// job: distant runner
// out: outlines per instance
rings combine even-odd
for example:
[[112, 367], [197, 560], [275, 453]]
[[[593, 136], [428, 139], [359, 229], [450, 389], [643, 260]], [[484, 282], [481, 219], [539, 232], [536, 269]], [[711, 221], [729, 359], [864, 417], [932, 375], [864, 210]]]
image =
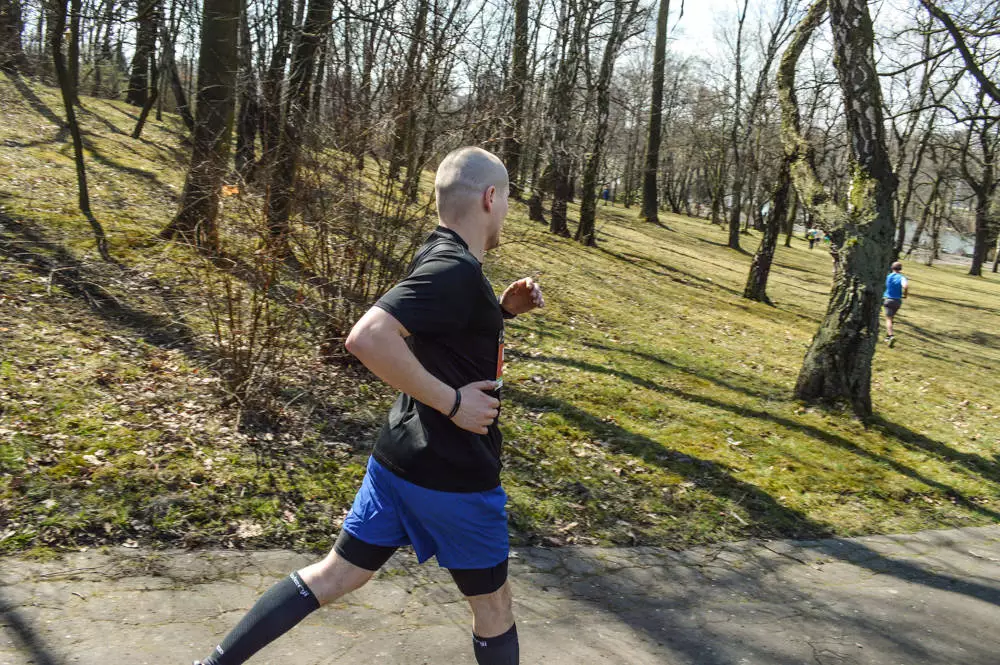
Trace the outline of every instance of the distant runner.
[[886, 342], [890, 348], [894, 346], [895, 340], [893, 330], [894, 316], [902, 305], [902, 299], [908, 296], [908, 280], [902, 273], [902, 263], [897, 261], [891, 265], [891, 271], [886, 279], [883, 300], [887, 333]]

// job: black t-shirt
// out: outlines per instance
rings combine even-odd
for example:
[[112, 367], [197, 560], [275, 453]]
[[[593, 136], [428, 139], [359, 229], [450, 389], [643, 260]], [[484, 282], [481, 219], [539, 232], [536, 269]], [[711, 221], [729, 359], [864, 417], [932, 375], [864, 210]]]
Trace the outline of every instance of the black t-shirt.
[[[418, 251], [406, 277], [379, 299], [376, 305], [395, 317], [411, 333], [406, 342], [424, 368], [451, 387], [458, 388], [476, 381], [501, 379], [502, 374], [504, 326], [501, 307], [480, 265], [460, 236], [452, 230], [439, 226]], [[464, 492], [486, 491], [499, 485], [502, 436], [495, 421], [484, 436], [461, 429], [443, 414], [405, 394], [399, 394], [377, 439], [373, 455], [376, 460], [402, 478], [420, 486], [441, 491]]]

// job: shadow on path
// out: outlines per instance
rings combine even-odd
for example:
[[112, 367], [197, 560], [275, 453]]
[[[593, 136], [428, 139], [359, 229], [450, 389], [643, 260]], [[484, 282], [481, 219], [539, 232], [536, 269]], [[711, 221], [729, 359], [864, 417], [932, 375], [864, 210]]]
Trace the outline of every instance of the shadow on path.
[[36, 665], [62, 665], [55, 656], [35, 629], [33, 625], [5, 598], [3, 587], [0, 587], [0, 634], [6, 633], [12, 637], [14, 642], [24, 650], [31, 654], [31, 661]]

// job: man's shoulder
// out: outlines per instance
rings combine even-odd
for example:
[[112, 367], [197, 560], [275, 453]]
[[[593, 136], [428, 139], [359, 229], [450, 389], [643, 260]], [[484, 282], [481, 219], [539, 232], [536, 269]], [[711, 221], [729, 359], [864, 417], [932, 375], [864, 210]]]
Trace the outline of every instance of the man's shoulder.
[[433, 264], [437, 267], [443, 268], [453, 264], [459, 270], [469, 270], [480, 271], [480, 265], [470, 253], [460, 244], [445, 236], [431, 236], [416, 253], [412, 267], [414, 270], [426, 264]]

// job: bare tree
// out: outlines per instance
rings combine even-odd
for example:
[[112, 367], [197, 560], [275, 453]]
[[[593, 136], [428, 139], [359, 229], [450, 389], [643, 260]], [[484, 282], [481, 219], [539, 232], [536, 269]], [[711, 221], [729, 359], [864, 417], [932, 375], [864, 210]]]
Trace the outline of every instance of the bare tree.
[[595, 133], [585, 160], [583, 174], [581, 198], [580, 220], [575, 236], [576, 240], [588, 246], [596, 246], [595, 227], [598, 171], [604, 157], [604, 151], [607, 138], [611, 98], [611, 85], [615, 62], [624, 43], [630, 37], [633, 26], [642, 15], [639, 11], [638, 1], [614, 0], [612, 17], [598, 76], [595, 83], [596, 91], [596, 106]]
[[100, 256], [106, 261], [111, 261], [107, 240], [103, 227], [93, 214], [90, 207], [89, 193], [83, 151], [84, 146], [74, 107], [75, 101], [74, 89], [62, 50], [63, 37], [66, 30], [67, 0], [47, 0], [45, 8], [48, 15], [49, 39], [50, 46], [67, 120], [67, 124], [72, 138], [78, 186], [78, 205], [92, 229]]
[[302, 142], [302, 131], [305, 126], [311, 100], [309, 92], [313, 73], [314, 57], [319, 44], [325, 39], [332, 20], [333, 0], [311, 0], [302, 33], [298, 37], [290, 64], [289, 93], [271, 175], [267, 211], [269, 232], [278, 252], [290, 256], [287, 244], [290, 231], [289, 225], [295, 181]]
[[553, 196], [549, 228], [551, 232], [566, 237], [570, 235], [567, 222], [567, 205], [572, 193], [571, 171], [573, 160], [570, 143], [571, 117], [567, 104], [571, 104], [580, 67], [583, 47], [591, 14], [591, 8], [587, 0], [561, 0], [554, 49], [553, 77], [548, 106], [548, 119], [551, 135], [549, 142], [550, 151], [549, 170], [552, 183]]

